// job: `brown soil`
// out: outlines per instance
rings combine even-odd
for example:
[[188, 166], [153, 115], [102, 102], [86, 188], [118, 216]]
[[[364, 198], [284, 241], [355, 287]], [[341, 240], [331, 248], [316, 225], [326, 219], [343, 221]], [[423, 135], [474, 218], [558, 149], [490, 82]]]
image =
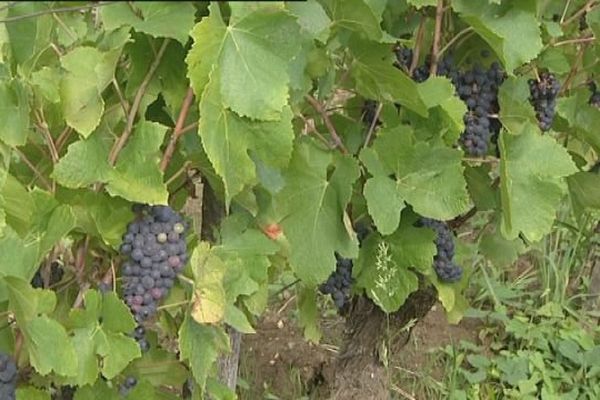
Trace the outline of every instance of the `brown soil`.
[[[294, 306], [288, 306], [287, 312], [268, 311], [258, 324], [257, 334], [245, 335], [242, 344], [241, 377], [248, 387], [240, 392], [240, 400], [280, 399], [284, 400], [313, 399], [321, 399], [314, 388], [322, 383], [323, 377], [322, 372], [336, 357], [339, 345], [343, 337], [344, 322], [342, 318], [336, 317], [324, 318], [322, 324], [323, 337], [318, 345], [307, 342], [304, 338], [302, 332], [295, 324], [292, 312]], [[442, 379], [444, 372], [442, 368], [432, 366], [432, 350], [462, 340], [476, 342], [480, 326], [476, 320], [464, 319], [459, 325], [448, 325], [442, 306], [438, 304], [414, 328], [409, 342], [399, 354], [390, 354], [390, 365], [392, 369], [395, 391], [404, 394], [398, 398], [430, 399], [417, 391], [419, 385], [412, 385], [413, 381], [422, 380], [426, 374], [435, 380]]]

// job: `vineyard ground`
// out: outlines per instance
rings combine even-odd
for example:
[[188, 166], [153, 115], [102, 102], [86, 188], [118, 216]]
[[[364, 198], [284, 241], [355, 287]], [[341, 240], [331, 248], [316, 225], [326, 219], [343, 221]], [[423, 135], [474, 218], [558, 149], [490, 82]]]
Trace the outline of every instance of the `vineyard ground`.
[[[241, 380], [250, 388], [241, 392], [241, 400], [276, 399], [286, 400], [299, 399], [317, 399], [322, 398], [317, 394], [305, 398], [307, 390], [327, 379], [331, 372], [329, 368], [336, 355], [343, 334], [344, 324], [342, 318], [334, 316], [323, 319], [323, 336], [318, 346], [305, 341], [302, 332], [294, 321], [292, 304], [288, 304], [283, 312], [278, 312], [284, 304], [274, 304], [259, 323], [256, 334], [244, 336], [242, 347]], [[457, 325], [448, 324], [441, 304], [437, 304], [414, 329], [409, 342], [399, 354], [391, 354], [390, 363], [394, 386], [418, 399], [422, 399], [425, 394], [419, 392], [423, 387], [416, 383], [423, 382], [425, 377], [437, 381], [443, 380], [445, 372], [443, 367], [432, 362], [435, 358], [434, 350], [462, 340], [476, 342], [480, 326], [479, 320], [465, 318]]]

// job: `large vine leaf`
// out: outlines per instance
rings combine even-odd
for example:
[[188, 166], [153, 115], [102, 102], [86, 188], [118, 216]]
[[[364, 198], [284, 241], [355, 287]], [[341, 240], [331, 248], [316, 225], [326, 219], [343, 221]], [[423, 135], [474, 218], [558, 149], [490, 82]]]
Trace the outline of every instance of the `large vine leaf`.
[[110, 171], [108, 180], [107, 191], [114, 196], [120, 196], [133, 202], [153, 204], [167, 204], [168, 194], [166, 186], [163, 182], [163, 175], [159, 168], [160, 154], [160, 148], [167, 128], [160, 124], [141, 120], [137, 125], [128, 143], [121, 153], [115, 168]]
[[352, 75], [356, 81], [356, 90], [366, 98], [397, 102], [424, 117], [428, 115], [427, 107], [422, 100], [416, 83], [401, 70], [394, 67], [390, 59], [390, 53], [389, 46], [353, 38], [350, 47], [355, 58], [350, 70]]
[[116, 3], [100, 8], [100, 15], [105, 28], [108, 30], [113, 30], [125, 25], [133, 27], [136, 31], [143, 32], [155, 37], [162, 37], [173, 38], [177, 40], [184, 46], [187, 41], [194, 22], [195, 9], [192, 3], [188, 2], [174, 3], [176, 2], [144, 2]]
[[196, 322], [188, 315], [184, 320], [179, 330], [179, 340], [180, 356], [182, 360], [188, 360], [194, 377], [201, 390], [204, 388], [210, 370], [217, 359], [219, 352], [229, 351], [229, 342], [228, 337], [219, 327], [200, 324]]
[[499, 116], [503, 126], [509, 133], [516, 134], [526, 129], [536, 129], [538, 124], [533, 107], [529, 106], [529, 99], [530, 95], [529, 86], [526, 79], [522, 77], [509, 77], [500, 87], [498, 95], [498, 100], [500, 108]]
[[322, 3], [324, 3], [331, 17], [333, 27], [337, 27], [358, 33], [372, 40], [379, 40], [384, 35], [380, 25], [381, 13], [377, 15], [376, 10], [363, 0], [327, 0]]
[[600, 174], [589, 172], [579, 172], [567, 178], [568, 187], [575, 215], [579, 218], [582, 216], [585, 211], [596, 211], [600, 210]]
[[[335, 266], [334, 252], [338, 251], [348, 257], [356, 256], [357, 244], [354, 234], [349, 232], [343, 221], [345, 207], [350, 199], [352, 185], [360, 174], [355, 160], [349, 157], [339, 157], [334, 160], [331, 153], [319, 149], [309, 141], [298, 141], [295, 146], [290, 165], [285, 174], [286, 185], [276, 197], [277, 208], [284, 234], [289, 241], [291, 249], [290, 260], [292, 267], [298, 276], [309, 285], [316, 285], [326, 279]], [[333, 163], [335, 168], [334, 172], [328, 175], [328, 169]]]
[[224, 317], [226, 304], [226, 294], [223, 285], [223, 278], [227, 268], [223, 260], [214, 253], [207, 242], [201, 242], [193, 252], [190, 263], [191, 265], [195, 283], [193, 300], [190, 315], [196, 322], [201, 323], [216, 324], [222, 321]]
[[0, 125], [2, 128], [0, 131], [0, 140], [10, 146], [22, 146], [27, 142], [28, 134], [30, 129], [29, 106], [28, 92], [23, 82], [17, 79], [5, 80], [0, 81]]
[[46, 375], [53, 371], [60, 375], [67, 376], [73, 376], [77, 374], [77, 358], [73, 344], [64, 327], [57, 321], [48, 317], [47, 314], [53, 311], [56, 304], [56, 299], [53, 291], [34, 289], [25, 281], [18, 278], [11, 277], [5, 279], [8, 289], [11, 308], [15, 313], [16, 318], [25, 340], [25, 345], [28, 352], [32, 366], [42, 375]]
[[365, 289], [366, 294], [387, 313], [397, 311], [404, 303], [407, 297], [419, 287], [418, 279], [412, 268], [424, 274], [431, 274], [433, 258], [436, 253], [433, 231], [414, 227], [408, 221], [404, 221], [399, 230], [386, 240], [377, 235], [372, 235], [363, 243], [354, 273], [357, 277], [356, 285]]
[[104, 101], [101, 94], [104, 89], [111, 81], [114, 74], [114, 70], [120, 54], [120, 49], [102, 52], [93, 47], [82, 46], [78, 47], [61, 57], [61, 65], [66, 72], [61, 82], [60, 91], [64, 115], [67, 123], [83, 136], [88, 137], [100, 123], [104, 109]]
[[290, 157], [292, 149], [293, 133], [291, 121], [293, 112], [286, 105], [282, 110], [279, 120], [258, 122], [238, 115], [226, 108], [218, 90], [218, 83], [220, 79], [220, 75], [215, 70], [200, 102], [200, 120], [199, 131], [205, 151], [215, 170], [223, 178], [227, 205], [232, 198], [243, 190], [245, 186], [256, 181], [256, 167], [250, 155], [255, 155], [265, 165], [280, 169], [286, 166]]
[[[89, 290], [84, 293], [84, 308], [70, 310], [68, 323], [73, 329], [73, 342], [76, 347], [79, 367], [77, 375], [68, 382], [82, 386], [92, 384], [96, 381], [100, 371], [109, 379], [119, 374], [134, 359], [139, 358], [141, 354], [139, 346], [133, 338], [127, 336], [135, 328], [136, 324], [128, 307], [112, 292], [101, 295], [98, 291]], [[102, 360], [100, 364], [99, 356]]]
[[454, 87], [449, 79], [442, 77], [434, 76], [417, 85], [418, 92], [429, 111], [428, 119], [415, 115], [416, 123], [415, 135], [424, 139], [442, 137], [445, 143], [449, 145], [455, 144], [460, 135], [464, 130], [464, 125], [463, 118], [467, 110], [465, 103], [456, 96]]
[[298, 23], [304, 31], [310, 34], [315, 39], [325, 43], [330, 31], [330, 27], [331, 21], [321, 5], [315, 0], [309, 0], [305, 2], [290, 2], [286, 4], [287, 8], [298, 18]]
[[[394, 231], [399, 221], [404, 202], [409, 203], [418, 214], [440, 220], [448, 220], [468, 210], [470, 203], [461, 163], [461, 151], [442, 146], [435, 146], [422, 142], [413, 142], [411, 130], [401, 125], [391, 129], [381, 129], [372, 147], [363, 150], [360, 156], [372, 176], [365, 185], [365, 194], [369, 211], [379, 229], [383, 229], [382, 233], [390, 233]], [[379, 197], [386, 194], [387, 198]]]
[[600, 110], [588, 104], [589, 94], [583, 91], [578, 91], [575, 95], [557, 99], [557, 114], [564, 118], [574, 134], [594, 148], [596, 152], [600, 152], [600, 136], [597, 129], [600, 125]]
[[557, 207], [565, 191], [566, 186], [563, 178], [576, 172], [577, 169], [566, 149], [561, 146], [553, 139], [547, 136], [541, 136], [529, 129], [516, 136], [502, 132], [499, 141], [501, 155], [500, 172], [502, 214], [503, 212], [502, 233], [508, 239], [514, 239], [521, 233], [531, 241], [538, 241], [551, 230]]
[[529, 8], [530, 1], [513, 1], [510, 6], [505, 5], [499, 6], [489, 5], [484, 1], [454, 0], [451, 7], [490, 45], [502, 60], [506, 70], [510, 73], [519, 66], [535, 58], [542, 49], [541, 31], [534, 11]]
[[211, 15], [203, 19], [193, 30], [194, 45], [190, 51], [187, 59], [190, 80], [195, 91], [199, 96], [208, 81], [208, 76], [213, 67], [219, 71], [218, 77], [214, 77], [217, 93], [221, 93], [223, 105], [231, 109], [241, 116], [265, 120], [279, 120], [288, 97], [288, 63], [300, 50], [300, 28], [294, 17], [277, 7], [262, 7], [244, 16], [230, 25], [225, 25], [216, 6], [211, 6]]

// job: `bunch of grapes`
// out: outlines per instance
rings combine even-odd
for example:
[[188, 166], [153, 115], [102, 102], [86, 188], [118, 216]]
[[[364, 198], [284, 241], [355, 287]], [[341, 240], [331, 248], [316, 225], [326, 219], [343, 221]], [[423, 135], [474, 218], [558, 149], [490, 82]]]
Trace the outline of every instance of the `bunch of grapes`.
[[14, 400], [16, 397], [15, 392], [16, 388], [17, 374], [17, 368], [16, 364], [13, 360], [10, 355], [4, 353], [0, 353], [0, 399], [5, 400]]
[[459, 140], [466, 151], [471, 155], [480, 157], [487, 153], [490, 139], [495, 140], [499, 132], [501, 125], [495, 116], [499, 112], [498, 97], [498, 90], [506, 75], [498, 63], [495, 62], [486, 70], [477, 65], [470, 69], [453, 75], [451, 78], [457, 93], [467, 106], [467, 112], [464, 116], [465, 129]]
[[134, 376], [130, 376], [125, 379], [125, 381], [120, 385], [119, 390], [119, 394], [123, 397], [127, 396], [132, 389], [137, 385], [137, 380]]
[[[49, 287], [53, 286], [61, 281], [64, 275], [64, 271], [58, 262], [55, 261], [51, 263], [49, 281]], [[45, 288], [44, 281], [40, 267], [32, 279], [31, 284], [34, 288]]]
[[337, 308], [342, 309], [344, 305], [348, 302], [351, 296], [350, 290], [353, 282], [352, 273], [353, 263], [352, 259], [342, 258], [336, 251], [335, 255], [336, 259], [336, 270], [330, 275], [325, 283], [321, 284], [319, 288], [320, 292], [326, 295], [330, 294]]
[[[331, 273], [326, 282], [319, 286], [319, 291], [323, 294], [331, 296], [337, 308], [341, 309], [348, 303], [351, 296], [351, 286], [353, 282], [352, 274], [353, 260], [341, 257], [337, 252], [335, 252], [336, 264], [336, 269]], [[362, 223], [357, 223], [355, 229], [360, 246], [371, 230], [370, 227]]]
[[548, 72], [544, 72], [539, 75], [540, 80], [530, 79], [529, 81], [530, 93], [530, 102], [533, 106], [535, 110], [540, 129], [543, 131], [549, 130], [552, 124], [555, 112], [556, 98], [559, 92], [561, 85], [553, 74]]
[[589, 104], [597, 108], [600, 108], [600, 93], [597, 89], [597, 87], [596, 83], [592, 81], [588, 85], [592, 93], [588, 101]]
[[127, 233], [123, 237], [123, 242], [120, 248], [121, 254], [128, 258], [122, 267], [123, 283], [123, 294], [125, 301], [134, 315], [136, 322], [140, 325], [136, 329], [134, 335], [143, 351], [148, 349], [148, 343], [144, 337], [145, 332], [142, 323], [156, 314], [158, 302], [167, 295], [174, 282], [176, 276], [183, 268], [188, 258], [187, 249], [185, 239], [186, 225], [181, 216], [168, 206], [141, 206], [135, 205], [134, 210], [137, 214], [136, 219], [128, 225]]
[[[413, 50], [402, 46], [395, 46], [394, 51], [396, 58], [394, 64], [397, 68], [402, 69], [408, 73], [413, 60]], [[431, 57], [429, 54], [425, 60], [424, 64], [415, 68], [411, 76], [413, 80], [420, 83], [425, 81], [430, 77], [431, 61]], [[437, 74], [442, 76], [453, 77], [456, 73], [452, 56], [447, 56], [439, 60], [437, 67]]]
[[453, 262], [454, 252], [455, 252], [453, 235], [446, 223], [424, 217], [419, 220], [418, 225], [434, 229], [436, 233], [436, 242], [437, 253], [434, 257], [433, 267], [440, 280], [444, 282], [455, 282], [461, 279], [462, 275], [462, 268]]

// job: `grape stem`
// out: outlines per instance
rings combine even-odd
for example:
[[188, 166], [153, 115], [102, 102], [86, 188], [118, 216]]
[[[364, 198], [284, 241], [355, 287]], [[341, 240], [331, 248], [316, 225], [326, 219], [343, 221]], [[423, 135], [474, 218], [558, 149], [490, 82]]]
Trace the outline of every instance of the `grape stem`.
[[474, 31], [474, 28], [470, 27], [464, 29], [459, 32], [441, 49], [438, 54], [438, 58], [442, 56], [446, 51], [460, 39], [464, 36]]
[[336, 147], [340, 149], [343, 154], [348, 154], [348, 150], [344, 145], [333, 124], [327, 113], [319, 101], [312, 96], [308, 94], [304, 96], [309, 103], [319, 114], [322, 118], [328, 130], [332, 137]]
[[41, 173], [31, 161], [27, 158], [25, 154], [21, 152], [18, 148], [14, 147], [13, 150], [23, 161], [32, 171], [35, 175], [44, 185], [48, 191], [53, 192], [53, 187], [50, 183]]
[[554, 43], [552, 46], [554, 47], [563, 46], [561, 45], [576, 44], [581, 43], [592, 42], [596, 40], [595, 36], [587, 36], [578, 38], [572, 39], [570, 39]]
[[159, 50], [144, 79], [140, 85], [137, 91], [129, 113], [127, 119], [127, 124], [122, 134], [113, 146], [109, 155], [109, 165], [114, 166], [120, 152], [121, 152], [133, 130], [133, 126], [143, 98], [149, 84], [160, 63], [170, 41], [170, 39], [166, 37], [163, 41]]
[[184, 124], [194, 99], [194, 93], [192, 88], [190, 87], [187, 92], [182, 105], [176, 124], [174, 128], [169, 142], [163, 156], [160, 166], [160, 170], [163, 172], [165, 171], [174, 153], [178, 139], [183, 135], [184, 131]]
[[377, 124], [378, 119], [383, 106], [383, 103], [380, 102], [377, 108], [373, 119], [371, 122], [363, 147], [367, 147], [368, 146], [371, 139], [373, 133]]
[[[71, 7], [58, 8], [40, 11], [28, 14], [20, 15], [0, 20], [0, 23], [8, 23], [36, 17], [48, 14], [62, 13], [74, 11], [81, 11], [91, 9], [116, 3], [117, 2], [99, 2], [88, 5], [81, 6]], [[10, 4], [3, 7], [3, 8], [7, 8], [12, 6], [19, 2], [15, 1]]]
[[439, 57], [439, 53], [441, 36], [442, 24], [444, 12], [444, 0], [438, 0], [436, 10], [435, 25], [434, 38], [432, 48], [432, 60], [430, 68], [430, 75], [435, 76], [437, 73], [437, 68]]
[[596, 0], [589, 0], [586, 4], [566, 20], [561, 22], [561, 26], [565, 26], [568, 25], [574, 21], [576, 21], [581, 15], [586, 13], [590, 11], [598, 5], [598, 1]]

